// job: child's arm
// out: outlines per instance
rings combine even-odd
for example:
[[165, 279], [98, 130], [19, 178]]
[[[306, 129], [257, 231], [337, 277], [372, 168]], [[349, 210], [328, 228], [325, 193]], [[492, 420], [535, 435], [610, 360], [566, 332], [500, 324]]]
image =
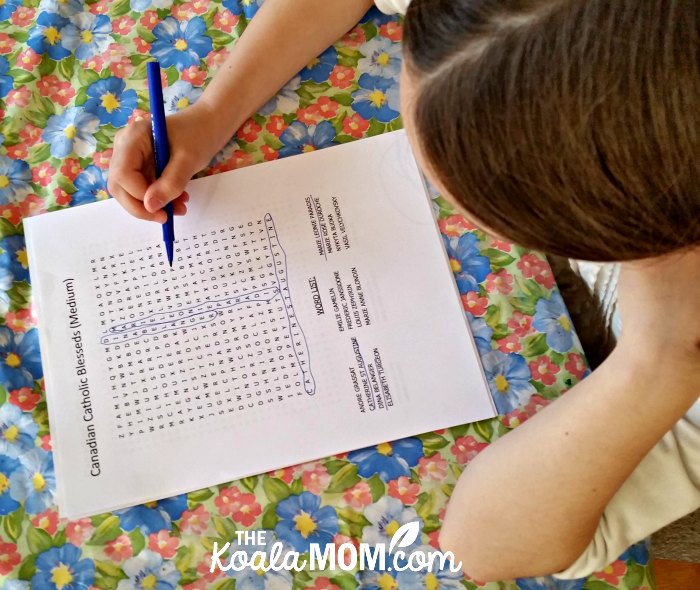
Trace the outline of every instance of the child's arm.
[[[485, 450], [466, 468], [451, 498], [440, 540], [442, 550], [453, 550], [467, 573], [479, 580], [491, 580], [552, 574], [568, 568], [587, 549], [608, 503], [643, 458], [688, 410], [700, 393], [700, 314], [696, 313], [700, 283], [700, 248], [694, 252], [622, 265], [619, 302], [624, 326], [620, 342], [607, 361], [559, 400]], [[651, 506], [640, 509], [639, 519], [662, 518], [668, 515], [678, 516], [673, 496], [657, 499], [667, 514], [655, 515], [645, 513]], [[692, 483], [687, 481], [679, 501], [686, 505], [697, 500]], [[693, 461], [692, 450], [699, 451], [697, 432], [688, 443], [686, 460]], [[662, 471], [646, 480], [647, 486], [659, 488], [656, 478], [665, 476]], [[609, 531], [610, 535], [625, 535], [628, 531]], [[676, 460], [676, 466], [683, 463], [683, 455]]]
[[150, 122], [142, 121], [129, 126], [117, 135], [109, 171], [109, 191], [130, 213], [140, 218], [164, 222], [165, 214], [161, 209], [167, 202], [175, 200], [176, 214], [184, 214], [186, 197], [179, 198], [191, 177], [208, 164], [211, 159], [227, 142], [238, 128], [268, 99], [311, 60], [356, 24], [372, 4], [372, 0], [267, 0], [232, 49], [231, 53], [196, 104], [168, 118], [168, 133], [171, 146], [170, 161], [161, 178], [153, 182], [153, 158], [150, 136]]

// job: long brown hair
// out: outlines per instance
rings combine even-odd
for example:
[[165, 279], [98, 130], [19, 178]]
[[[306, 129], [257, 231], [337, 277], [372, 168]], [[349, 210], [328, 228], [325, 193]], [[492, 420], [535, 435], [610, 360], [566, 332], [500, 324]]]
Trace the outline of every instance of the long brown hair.
[[700, 244], [700, 1], [690, 0], [413, 0], [405, 18], [404, 49], [408, 73], [417, 89], [409, 115], [429, 168], [468, 212], [497, 233], [527, 247], [579, 259], [606, 261], [645, 258]]

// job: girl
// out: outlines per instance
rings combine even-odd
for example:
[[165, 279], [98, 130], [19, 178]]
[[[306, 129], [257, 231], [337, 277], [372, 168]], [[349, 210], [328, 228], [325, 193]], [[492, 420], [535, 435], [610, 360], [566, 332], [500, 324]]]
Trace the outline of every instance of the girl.
[[[555, 403], [480, 454], [464, 472], [452, 495], [439, 541], [443, 550], [452, 550], [469, 575], [482, 581], [556, 573], [559, 578], [581, 577], [612, 562], [628, 546], [700, 505], [700, 327], [700, 70], [700, 2], [686, 0], [413, 0], [406, 12], [401, 90], [403, 120], [417, 157], [428, 177], [465, 215], [491, 233], [545, 252], [583, 260], [621, 261], [618, 308], [624, 328], [614, 351], [591, 375]], [[118, 135], [109, 176], [109, 191], [135, 216], [163, 222], [162, 205], [173, 199], [178, 213], [186, 212], [185, 184], [228, 140], [235, 129], [300, 68], [358, 21], [371, 2], [364, 0], [267, 0], [199, 101], [167, 121], [172, 144], [171, 162], [160, 180], [152, 182], [152, 157], [148, 122], [134, 124]], [[405, 10], [409, 0], [376, 0], [382, 10]]]

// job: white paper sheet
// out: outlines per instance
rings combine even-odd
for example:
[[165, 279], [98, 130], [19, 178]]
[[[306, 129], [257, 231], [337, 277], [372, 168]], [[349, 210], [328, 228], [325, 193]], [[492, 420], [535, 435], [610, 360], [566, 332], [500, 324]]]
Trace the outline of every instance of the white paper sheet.
[[420, 176], [402, 131], [190, 182], [189, 214], [176, 219], [176, 255], [172, 271], [167, 265], [159, 226], [130, 217], [112, 200], [26, 219], [25, 227], [40, 333], [57, 477], [57, 501], [62, 516], [75, 518], [153, 500], [357, 448], [494, 416], [495, 412]]

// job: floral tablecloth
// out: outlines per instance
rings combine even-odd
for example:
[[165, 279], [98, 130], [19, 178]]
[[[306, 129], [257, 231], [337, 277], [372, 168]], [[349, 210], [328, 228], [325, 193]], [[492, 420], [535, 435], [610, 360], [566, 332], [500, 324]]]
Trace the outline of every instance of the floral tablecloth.
[[[219, 589], [305, 588], [322, 589], [456, 588], [592, 590], [654, 588], [645, 544], [640, 544], [587, 580], [564, 582], [542, 579], [485, 584], [443, 571], [398, 574], [390, 571], [269, 573], [209, 573], [212, 542], [230, 540], [238, 529], [267, 529], [302, 553], [310, 542], [381, 541], [406, 521], [419, 522], [422, 544], [434, 547], [447, 500], [462, 469], [480, 450], [528, 418], [586, 375], [586, 363], [550, 269], [543, 256], [486, 237], [437, 198], [434, 204], [466, 313], [470, 320], [500, 418], [422, 435], [265, 474], [114, 513], [73, 521], [60, 518], [53, 503], [55, 480], [45, 396], [22, 226], [23, 217], [108, 198], [106, 176], [115, 132], [147, 110], [145, 62], [155, 57], [164, 65], [165, 99], [170, 113], [195, 101], [259, 7], [259, 0], [114, 0], [0, 0], [0, 384], [0, 576], [6, 589], [158, 588]], [[401, 19], [374, 12], [310, 64], [240, 130], [204, 173], [214, 173], [370, 136], [400, 127], [397, 83], [400, 64]], [[503, 535], [518, 534], [516, 521]], [[304, 530], [299, 528], [301, 510], [306, 514]]]

